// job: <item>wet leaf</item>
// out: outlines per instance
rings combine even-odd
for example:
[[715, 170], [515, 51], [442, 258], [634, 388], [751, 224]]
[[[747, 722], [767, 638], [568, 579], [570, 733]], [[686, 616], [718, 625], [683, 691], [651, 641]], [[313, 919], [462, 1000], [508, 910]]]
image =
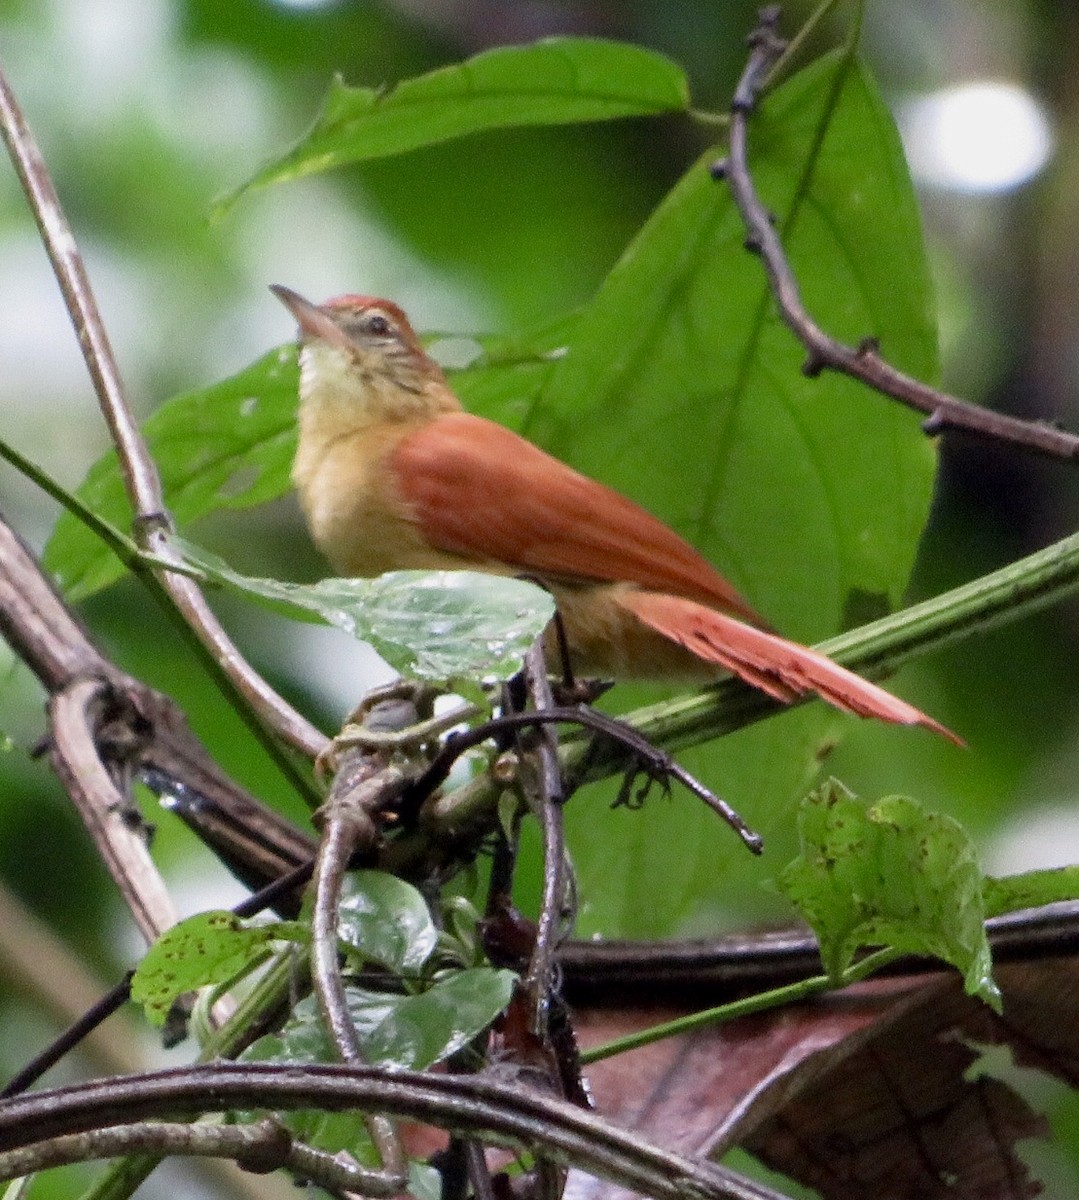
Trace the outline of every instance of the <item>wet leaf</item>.
[[351, 872], [346, 876], [338, 912], [338, 935], [343, 941], [359, 950], [365, 958], [373, 960], [396, 973], [405, 974], [415, 973], [425, 963], [437, 944], [438, 934], [426, 902], [421, 894], [409, 884], [386, 872], [362, 870]]
[[241, 575], [216, 556], [179, 539], [173, 541], [188, 564], [214, 581], [237, 591], [272, 610], [297, 619], [317, 621], [340, 628], [360, 640], [370, 643], [389, 664], [404, 674], [428, 680], [487, 677], [506, 678], [518, 670], [525, 653], [549, 621], [555, 608], [548, 592], [524, 580], [464, 571], [396, 571], [371, 579], [325, 579], [309, 585]]

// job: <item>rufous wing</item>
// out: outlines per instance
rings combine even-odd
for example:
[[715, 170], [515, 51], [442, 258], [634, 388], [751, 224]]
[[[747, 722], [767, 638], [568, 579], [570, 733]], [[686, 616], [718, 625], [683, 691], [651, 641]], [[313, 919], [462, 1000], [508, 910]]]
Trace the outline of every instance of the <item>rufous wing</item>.
[[484, 562], [506, 563], [522, 574], [565, 581], [625, 582], [693, 598], [734, 613], [760, 625], [764, 623], [735, 589], [694, 549], [665, 524], [622, 495], [577, 472], [501, 425], [463, 412], [439, 416], [401, 439], [389, 462], [401, 494], [428, 541], [436, 548]]
[[726, 614], [680, 597], [643, 591], [619, 592], [614, 599], [642, 622], [693, 652], [699, 657], [736, 674], [778, 700], [788, 703], [813, 692], [842, 711], [904, 725], [919, 725], [936, 732], [958, 745], [965, 744], [955, 733], [911, 705], [817, 652], [752, 626]]
[[705, 661], [736, 674], [781, 702], [789, 703], [813, 692], [843, 711], [905, 725], [921, 725], [961, 745], [958, 736], [917, 709], [812, 650], [772, 634], [738, 593], [681, 537], [632, 501], [561, 463], [511, 431], [485, 419], [461, 412], [440, 416], [405, 436], [395, 447], [389, 463], [397, 489], [425, 538], [435, 548], [474, 560], [479, 569], [494, 563], [556, 582], [586, 581], [636, 584], [612, 591], [612, 599], [637, 619]]

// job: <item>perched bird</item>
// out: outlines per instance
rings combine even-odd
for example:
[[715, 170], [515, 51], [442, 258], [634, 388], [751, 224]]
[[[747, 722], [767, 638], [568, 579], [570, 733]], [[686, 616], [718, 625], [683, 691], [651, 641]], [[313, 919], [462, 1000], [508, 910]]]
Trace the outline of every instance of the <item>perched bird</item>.
[[[350, 294], [317, 306], [282, 285], [271, 287], [298, 322], [301, 343], [299, 437], [292, 474], [314, 540], [340, 574], [367, 577], [402, 569], [464, 569], [532, 578], [550, 590], [560, 615], [573, 673], [604, 678], [709, 681], [728, 670], [783, 703], [814, 692], [841, 710], [906, 725], [921, 725], [956, 740], [950, 731], [912, 706], [814, 651], [771, 633], [739, 594], [703, 557], [666, 525], [627, 498], [571, 469], [510, 430], [464, 411], [438, 366], [425, 352], [402, 310], [390, 301]], [[561, 670], [559, 639], [549, 629], [546, 654], [553, 670]]]

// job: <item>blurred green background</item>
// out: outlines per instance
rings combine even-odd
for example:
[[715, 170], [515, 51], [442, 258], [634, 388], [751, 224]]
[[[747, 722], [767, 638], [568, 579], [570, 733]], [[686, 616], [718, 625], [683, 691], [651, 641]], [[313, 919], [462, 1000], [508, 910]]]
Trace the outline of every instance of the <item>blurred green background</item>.
[[[624, 38], [665, 52], [687, 68], [698, 107], [726, 107], [757, 5], [737, 0], [542, 3], [538, 0], [279, 0], [0, 0], [0, 59], [39, 139], [80, 242], [134, 403], [145, 413], [171, 394], [214, 382], [293, 334], [266, 284], [281, 281], [317, 298], [352, 289], [395, 297], [423, 330], [522, 331], [585, 301], [651, 210], [705, 144], [701, 130], [682, 118], [491, 134], [246, 196], [221, 223], [207, 220], [211, 202], [304, 132], [334, 71], [353, 84], [386, 84], [495, 45], [563, 32]], [[1079, 10], [1067, 0], [924, 0], [894, 4], [871, 0], [865, 13], [864, 50], [910, 139], [936, 278], [946, 387], [969, 400], [1076, 428], [1079, 120]], [[980, 837], [989, 868], [1002, 872], [1075, 860], [1079, 820], [1072, 801], [1078, 744], [1073, 670], [1079, 609], [1060, 607], [905, 669], [903, 692], [967, 737], [969, 752], [848, 721], [826, 767], [864, 794], [902, 791], [954, 813]], [[23, 667], [8, 663], [0, 690], [0, 727], [12, 741], [0, 764], [0, 871], [8, 885], [110, 978], [137, 953], [137, 942], [76, 820], [46, 768], [27, 753], [42, 733], [41, 692]], [[73, 487], [105, 444], [105, 434], [50, 272], [11, 171], [0, 174], [0, 434]], [[942, 447], [937, 501], [909, 595], [933, 595], [1073, 531], [1078, 493], [1074, 468], [955, 438]], [[294, 800], [185, 657], [140, 590], [125, 584], [90, 601], [83, 616], [118, 663], [175, 696], [219, 760], [254, 791], [302, 819]], [[333, 632], [281, 625], [247, 607], [220, 606], [238, 640], [272, 681], [330, 729], [355, 699], [372, 662]], [[203, 524], [197, 536], [244, 571], [313, 579], [321, 570], [291, 499]], [[156, 848], [187, 912], [228, 901], [238, 893], [163, 813]], [[40, 548], [56, 515], [52, 506], [8, 468], [0, 473], [0, 506], [19, 531]], [[942, 139], [960, 84], [1009, 83], [1010, 110], [960, 129], [960, 154]], [[32, 1010], [5, 1005], [0, 1070], [10, 1074], [48, 1030]], [[694, 933], [755, 913], [774, 914], [748, 872], [739, 870], [729, 911], [698, 916]], [[1061, 1152], [1037, 1152], [1065, 1196], [1070, 1176]], [[821, 50], [843, 34], [850, 15], [844, 5], [812, 48]], [[790, 838], [789, 811], [761, 820], [769, 838]], [[648, 818], [675, 830], [679, 808], [657, 800]], [[793, 30], [813, 6], [788, 3], [784, 26]], [[1062, 1106], [1059, 1145], [1074, 1144]], [[633, 822], [640, 814], [605, 814], [603, 820]], [[979, 95], [976, 116], [997, 100]]]

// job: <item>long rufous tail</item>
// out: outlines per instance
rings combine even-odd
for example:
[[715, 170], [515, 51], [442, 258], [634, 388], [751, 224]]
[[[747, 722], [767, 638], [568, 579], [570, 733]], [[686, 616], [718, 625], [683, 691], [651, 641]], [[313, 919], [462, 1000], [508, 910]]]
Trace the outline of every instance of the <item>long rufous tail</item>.
[[960, 745], [964, 744], [956, 734], [918, 709], [830, 660], [824, 655], [698, 603], [671, 595], [637, 590], [618, 593], [617, 602], [650, 627], [704, 660], [725, 668], [781, 702], [788, 703], [813, 692], [842, 711], [904, 725], [921, 725]]

